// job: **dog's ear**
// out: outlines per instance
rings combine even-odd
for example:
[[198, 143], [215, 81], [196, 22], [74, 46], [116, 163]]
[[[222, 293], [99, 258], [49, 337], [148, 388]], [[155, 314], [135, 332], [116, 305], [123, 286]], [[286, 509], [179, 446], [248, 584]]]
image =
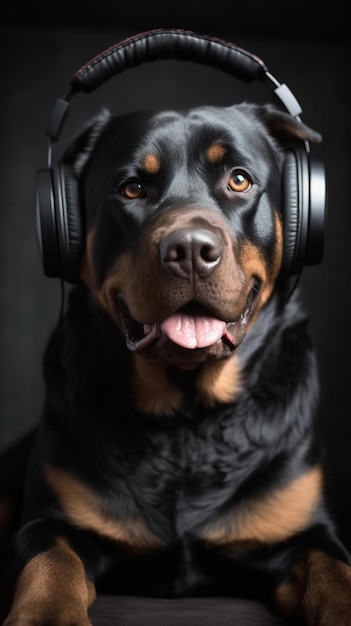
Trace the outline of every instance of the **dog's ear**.
[[63, 162], [70, 165], [76, 178], [79, 178], [92, 152], [95, 145], [103, 130], [111, 119], [111, 113], [106, 109], [102, 109], [100, 113], [90, 120], [86, 125], [72, 141], [66, 149], [63, 155]]
[[256, 112], [258, 116], [263, 122], [270, 133], [274, 137], [283, 145], [287, 147], [297, 142], [295, 140], [306, 140], [314, 142], [319, 142], [322, 140], [322, 136], [299, 120], [271, 105], [256, 106]]

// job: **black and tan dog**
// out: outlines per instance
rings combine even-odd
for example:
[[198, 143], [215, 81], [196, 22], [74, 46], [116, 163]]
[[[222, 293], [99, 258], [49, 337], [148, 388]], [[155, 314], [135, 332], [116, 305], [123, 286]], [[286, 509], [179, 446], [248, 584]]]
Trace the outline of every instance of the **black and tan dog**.
[[319, 135], [300, 122], [273, 107], [244, 104], [226, 108], [206, 107], [185, 111], [147, 112], [111, 117], [105, 112], [92, 121], [67, 152], [65, 159], [77, 176], [86, 220], [86, 244], [78, 285], [71, 291], [68, 309], [50, 341], [45, 358], [46, 397], [44, 415], [31, 460], [24, 523], [16, 538], [19, 574], [13, 605], [5, 626], [89, 625], [88, 609], [98, 588], [112, 592], [175, 597], [206, 594], [238, 595], [264, 599], [285, 617], [297, 617], [311, 625], [345, 626], [351, 624], [351, 571], [349, 558], [336, 536], [324, 504], [322, 471], [314, 427], [318, 395], [316, 364], [307, 319], [283, 271], [283, 240], [281, 206], [281, 173], [285, 147], [306, 140], [319, 140]]

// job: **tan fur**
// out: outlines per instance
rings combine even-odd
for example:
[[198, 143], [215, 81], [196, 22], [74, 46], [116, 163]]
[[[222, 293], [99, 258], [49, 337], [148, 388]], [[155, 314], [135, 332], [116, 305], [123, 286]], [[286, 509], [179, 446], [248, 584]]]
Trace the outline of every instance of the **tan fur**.
[[209, 161], [214, 164], [218, 162], [222, 159], [226, 152], [226, 148], [223, 145], [219, 144], [213, 144], [213, 145], [209, 147], [206, 154]]
[[284, 245], [283, 238], [283, 226], [281, 218], [275, 212], [275, 222], [276, 242], [275, 255], [273, 267], [271, 269], [271, 280], [275, 281], [280, 271], [282, 265], [283, 255], [283, 249]]
[[84, 283], [93, 291], [95, 286], [95, 277], [93, 271], [92, 252], [93, 244], [95, 236], [95, 228], [92, 228], [87, 235], [85, 249], [81, 266], [80, 273], [81, 278]]
[[289, 580], [286, 581], [277, 588], [275, 595], [275, 605], [279, 614], [286, 617], [295, 616], [301, 619], [302, 615], [302, 610], [303, 600], [306, 588], [307, 578], [307, 563], [303, 560], [293, 571]]
[[318, 624], [318, 626], [345, 626], [351, 624], [351, 568], [345, 563], [340, 561], [328, 554], [318, 550], [314, 550], [309, 553], [307, 561], [307, 584], [303, 604], [304, 614], [307, 616], [308, 624]]
[[182, 397], [182, 393], [169, 379], [166, 368], [164, 366], [146, 361], [142, 357], [133, 354], [134, 376], [134, 401], [136, 409], [156, 416], [167, 415], [172, 415], [179, 407]]
[[213, 407], [217, 402], [224, 403], [232, 402], [237, 396], [241, 387], [241, 374], [238, 360], [235, 356], [227, 360], [209, 362], [202, 367], [196, 380], [197, 396], [198, 403], [204, 406]]
[[282, 231], [282, 225], [277, 213], [275, 216], [276, 240], [276, 247], [273, 264], [268, 268], [266, 262], [255, 245], [248, 241], [244, 242], [241, 247], [240, 260], [247, 282], [249, 282], [252, 276], [257, 276], [262, 280], [264, 287], [259, 298], [259, 309], [263, 307], [269, 298], [273, 290], [275, 282], [281, 267], [282, 259], [283, 240]]
[[351, 568], [345, 563], [322, 551], [316, 549], [309, 552], [305, 561], [301, 562], [294, 570], [291, 579], [282, 584], [276, 591], [276, 607], [282, 616], [291, 617], [306, 618], [309, 625], [328, 626], [348, 626], [351, 622], [351, 599], [350, 595], [351, 581]]
[[127, 544], [132, 547], [142, 549], [159, 547], [163, 545], [160, 539], [156, 537], [141, 519], [131, 518], [123, 520], [109, 517], [103, 510], [103, 506], [97, 495], [81, 482], [64, 471], [52, 466], [46, 466], [46, 480], [57, 497], [63, 509], [71, 522], [79, 527], [90, 530], [110, 539]]
[[95, 599], [95, 588], [92, 582], [87, 580], [82, 561], [63, 538], [57, 538], [53, 547], [31, 559], [25, 566], [20, 575], [17, 584], [12, 609], [5, 623], [6, 626], [16, 623], [16, 626], [39, 623], [66, 624], [77, 624], [89, 626], [91, 623], [87, 615], [88, 608]]
[[320, 499], [322, 484], [322, 475], [320, 467], [315, 467], [310, 470], [283, 488], [244, 502], [221, 516], [204, 531], [203, 538], [211, 543], [220, 544], [229, 544], [233, 542], [257, 540], [263, 543], [273, 543], [287, 539], [294, 534], [302, 530], [308, 525]]
[[144, 156], [143, 162], [145, 169], [148, 174], [154, 174], [158, 172], [159, 172], [161, 165], [159, 158], [155, 155], [151, 153], [148, 154]]
[[[179, 408], [183, 395], [180, 389], [170, 380], [165, 367], [157, 364], [146, 361], [138, 355], [133, 355], [134, 375], [134, 401], [136, 409], [156, 416], [171, 415]], [[240, 370], [237, 358], [233, 357], [227, 360], [209, 362], [200, 366], [198, 376], [195, 383], [196, 391], [196, 402], [205, 407], [213, 407], [217, 403], [227, 403], [233, 401], [237, 396], [240, 389]]]

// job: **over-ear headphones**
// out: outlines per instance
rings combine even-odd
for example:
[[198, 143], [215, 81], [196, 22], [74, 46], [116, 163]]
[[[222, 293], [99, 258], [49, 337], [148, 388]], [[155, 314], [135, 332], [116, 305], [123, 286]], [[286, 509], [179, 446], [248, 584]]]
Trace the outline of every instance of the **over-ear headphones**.
[[[79, 92], [92, 92], [112, 77], [145, 62], [164, 59], [185, 60], [212, 66], [246, 82], [261, 81], [269, 88], [285, 111], [299, 120], [302, 109], [290, 89], [271, 74], [261, 59], [229, 42], [212, 37], [176, 29], [167, 30], [157, 29], [131, 37], [107, 49], [84, 65], [73, 77], [67, 94], [56, 102], [49, 121], [47, 133], [50, 139], [48, 153], [48, 167], [37, 172], [37, 227], [44, 272], [48, 277], [59, 277], [72, 284], [78, 280], [80, 264], [84, 249], [83, 221], [79, 198], [78, 183], [69, 165], [53, 161], [53, 144], [58, 139], [73, 96]], [[309, 142], [301, 142], [301, 146], [288, 151], [285, 156], [282, 179], [284, 252], [283, 271], [287, 277], [298, 275], [304, 266], [319, 263], [323, 253], [326, 205], [326, 191], [324, 165], [320, 159], [311, 158]]]

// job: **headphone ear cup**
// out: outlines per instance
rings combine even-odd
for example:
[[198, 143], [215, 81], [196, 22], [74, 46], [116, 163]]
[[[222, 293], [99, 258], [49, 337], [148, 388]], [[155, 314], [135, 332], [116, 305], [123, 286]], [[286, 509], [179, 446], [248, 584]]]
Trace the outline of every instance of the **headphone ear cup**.
[[314, 158], [310, 160], [310, 204], [309, 227], [308, 241], [307, 241], [305, 257], [305, 264], [311, 265], [316, 264], [321, 262], [323, 256], [327, 215], [327, 195], [325, 169], [323, 161], [319, 158]]
[[61, 203], [60, 219], [58, 231], [61, 239], [60, 243], [62, 272], [62, 278], [69, 283], [76, 283], [79, 278], [79, 270], [83, 252], [83, 234], [82, 217], [79, 200], [79, 187], [78, 182], [73, 174], [72, 169], [69, 165], [60, 162], [57, 164], [58, 174], [58, 180], [60, 181], [61, 199]]
[[79, 268], [83, 250], [82, 223], [79, 202], [78, 182], [73, 175], [69, 166], [59, 162], [53, 167], [37, 171], [36, 217], [38, 241], [45, 275], [49, 277], [59, 277], [70, 283], [75, 283], [79, 278]]
[[54, 169], [55, 204], [56, 208], [56, 219], [61, 271], [60, 275], [62, 279], [70, 283], [76, 283], [79, 278], [79, 269], [83, 251], [83, 242], [81, 213], [79, 203], [79, 189], [78, 182], [74, 175], [70, 166], [59, 161]]
[[290, 150], [285, 155], [282, 174], [282, 204], [283, 236], [284, 248], [282, 270], [285, 277], [289, 277], [299, 273], [302, 269], [304, 262], [304, 255], [308, 226], [309, 201], [308, 182], [309, 177], [307, 157], [305, 153], [299, 150]]
[[36, 177], [36, 228], [41, 258], [45, 275], [54, 278], [59, 277], [61, 273], [57, 231], [56, 224], [54, 193], [53, 172], [51, 168], [38, 170]]

